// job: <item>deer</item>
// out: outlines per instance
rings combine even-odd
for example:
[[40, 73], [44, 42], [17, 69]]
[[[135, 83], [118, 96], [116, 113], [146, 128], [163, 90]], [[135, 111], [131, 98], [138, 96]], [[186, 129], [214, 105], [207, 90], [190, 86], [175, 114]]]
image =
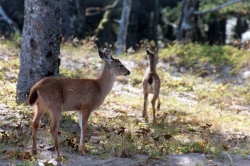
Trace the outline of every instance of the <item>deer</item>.
[[155, 103], [158, 98], [157, 108], [159, 111], [161, 102], [159, 96], [161, 83], [160, 79], [156, 71], [156, 67], [158, 62], [158, 49], [156, 48], [154, 52], [155, 53], [151, 53], [147, 48], [146, 51], [146, 52], [148, 56], [149, 64], [149, 68], [146, 72], [143, 78], [142, 84], [144, 97], [144, 103], [143, 107], [142, 116], [147, 122], [148, 120], [147, 108], [148, 106], [148, 96], [149, 94], [153, 94], [153, 97], [151, 103], [152, 103], [153, 115], [153, 122], [157, 121], [156, 120], [155, 113]]
[[117, 76], [126, 76], [130, 74], [130, 71], [121, 63], [119, 59], [113, 58], [109, 50], [104, 47], [103, 51], [98, 50], [99, 55], [101, 59], [105, 62], [103, 70], [100, 76], [96, 79], [72, 78], [50, 77], [45, 77], [36, 83], [31, 89], [29, 94], [28, 101], [29, 105], [34, 107], [34, 113], [32, 137], [32, 154], [37, 155], [37, 146], [36, 139], [40, 120], [45, 112], [49, 112], [50, 116], [50, 131], [54, 145], [57, 157], [59, 160], [62, 156], [58, 141], [57, 127], [59, 123], [61, 115], [63, 111], [78, 111], [78, 121], [80, 128], [80, 134], [79, 151], [81, 155], [86, 155], [84, 146], [85, 140], [86, 131], [88, 124], [88, 120], [90, 113], [100, 107], [104, 100], [111, 90], [113, 86]]

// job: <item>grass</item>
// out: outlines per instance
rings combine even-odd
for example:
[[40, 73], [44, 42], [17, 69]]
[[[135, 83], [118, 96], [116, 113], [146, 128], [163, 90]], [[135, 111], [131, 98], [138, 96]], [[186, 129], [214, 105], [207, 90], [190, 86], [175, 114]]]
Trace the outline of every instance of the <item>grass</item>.
[[[160, 50], [159, 54], [160, 60], [158, 67], [158, 73], [162, 81], [161, 96], [162, 105], [161, 110], [157, 112], [157, 124], [152, 124], [152, 109], [149, 105], [149, 123], [145, 122], [141, 117], [143, 99], [141, 87], [141, 81], [147, 65], [146, 61], [147, 57], [144, 52], [137, 52], [133, 54], [123, 55], [118, 57], [131, 71], [131, 75], [127, 77], [119, 77], [115, 86], [100, 108], [90, 115], [86, 146], [88, 153], [100, 159], [110, 158], [115, 156], [126, 157], [137, 154], [145, 154], [152, 158], [160, 158], [170, 154], [179, 154], [196, 152], [206, 154], [211, 157], [220, 157], [222, 153], [246, 155], [250, 154], [249, 149], [249, 139], [250, 127], [249, 115], [250, 87], [247, 81], [240, 85], [233, 78], [245, 67], [250, 64], [250, 52], [238, 50], [229, 46], [213, 46], [193, 44], [186, 45], [173, 45]], [[31, 107], [15, 104], [15, 91], [19, 66], [18, 57], [20, 50], [17, 45], [7, 41], [1, 41], [0, 48], [0, 103], [7, 106], [8, 112], [1, 113], [0, 152], [0, 156], [11, 161], [20, 158], [28, 163], [38, 159], [25, 153], [28, 149], [27, 145], [30, 139], [32, 129], [31, 124], [33, 113]], [[96, 53], [96, 49], [91, 42], [81, 41], [75, 41], [75, 43], [69, 43], [62, 45], [61, 53], [62, 59], [61, 76], [93, 78], [98, 76], [101, 70], [101, 61]], [[60, 141], [62, 146], [77, 154], [79, 138], [79, 129], [77, 125], [77, 113], [63, 113], [60, 125]], [[48, 133], [48, 121], [45, 117], [41, 124], [39, 138], [52, 144], [50, 135]], [[218, 83], [216, 75], [225, 74], [219, 69], [228, 65], [231, 69], [226, 77], [232, 78]], [[205, 65], [212, 65], [215, 71], [206, 71]], [[179, 71], [180, 68], [185, 68], [184, 72]], [[205, 71], [205, 75], [200, 73]]]
[[240, 69], [245, 66], [249, 66], [250, 63], [249, 52], [245, 50], [239, 51], [237, 48], [229, 46], [217, 46], [201, 45], [190, 43], [189, 44], [183, 45], [170, 45], [167, 49], [163, 49], [160, 53], [160, 55], [162, 55], [163, 60], [167, 61], [172, 62], [179, 66], [184, 66], [188, 68], [192, 67], [193, 68], [202, 68], [202, 65], [208, 64], [209, 63], [215, 65], [215, 71], [217, 71], [218, 72], [220, 67], [224, 65], [230, 65], [232, 68], [231, 72], [234, 74], [238, 73]]

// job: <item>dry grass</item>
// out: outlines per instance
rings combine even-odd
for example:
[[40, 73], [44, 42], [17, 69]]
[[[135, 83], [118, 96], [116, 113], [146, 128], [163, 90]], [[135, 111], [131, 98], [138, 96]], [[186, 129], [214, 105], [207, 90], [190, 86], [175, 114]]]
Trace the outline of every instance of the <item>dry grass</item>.
[[[89, 123], [87, 149], [89, 154], [104, 158], [115, 156], [126, 157], [136, 154], [146, 154], [155, 159], [170, 154], [178, 154], [196, 152], [207, 154], [211, 157], [218, 157], [223, 153], [235, 153], [243, 155], [249, 154], [249, 135], [250, 131], [249, 110], [250, 88], [247, 80], [239, 85], [235, 80], [235, 76], [230, 73], [225, 77], [225, 81], [215, 76], [223, 74], [218, 70], [221, 66], [209, 59], [205, 64], [214, 64], [217, 71], [204, 76], [199, 73], [206, 70], [196, 62], [208, 48], [193, 46], [195, 53], [189, 52], [182, 56], [183, 47], [177, 46], [160, 50], [160, 62], [158, 66], [158, 72], [162, 81], [161, 94], [162, 105], [161, 110], [157, 112], [157, 124], [152, 124], [152, 109], [149, 105], [149, 124], [141, 118], [143, 100], [141, 86], [141, 81], [147, 66], [147, 58], [145, 52], [138, 52], [117, 57], [131, 70], [131, 75], [127, 77], [119, 77], [112, 91], [107, 97], [102, 106], [91, 115]], [[17, 158], [25, 160], [37, 160], [22, 152], [29, 150], [28, 144], [30, 140], [32, 115], [31, 107], [16, 105], [15, 100], [15, 89], [18, 71], [18, 49], [3, 42], [0, 46], [0, 99], [2, 110], [0, 118], [1, 131], [0, 136], [0, 149], [2, 158], [10, 160]], [[94, 46], [84, 47], [78, 42], [77, 44], [67, 44], [62, 46], [61, 55], [62, 61], [61, 76], [92, 78], [99, 76], [102, 67], [102, 62], [99, 58]], [[67, 147], [68, 151], [76, 153], [79, 140], [78, 136], [79, 130], [75, 113], [65, 113], [60, 124], [60, 140], [63, 147]], [[41, 124], [39, 139], [41, 140], [40, 149], [48, 144], [52, 144], [48, 129], [48, 121], [45, 117]], [[235, 66], [231, 69], [236, 73], [245, 66], [243, 62], [249, 61], [245, 59], [240, 62], [231, 60], [229, 65]], [[241, 58], [250, 53], [243, 53], [237, 50], [233, 50], [232, 54], [237, 54]], [[231, 59], [226, 55], [222, 55], [224, 60]], [[218, 52], [218, 48], [211, 48]], [[185, 72], [180, 72], [183, 67]], [[191, 46], [187, 46], [189, 50]]]

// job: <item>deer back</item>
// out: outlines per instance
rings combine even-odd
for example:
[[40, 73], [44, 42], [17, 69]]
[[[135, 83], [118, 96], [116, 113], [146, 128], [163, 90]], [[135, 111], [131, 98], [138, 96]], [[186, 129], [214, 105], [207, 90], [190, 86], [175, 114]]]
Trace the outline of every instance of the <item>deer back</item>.
[[100, 58], [104, 60], [105, 62], [104, 68], [99, 78], [95, 79], [76, 79], [53, 77], [47, 77], [43, 79], [34, 85], [31, 90], [29, 97], [29, 101], [30, 105], [34, 105], [37, 100], [43, 100], [40, 102], [44, 102], [47, 107], [52, 107], [56, 105], [61, 105], [64, 110], [79, 110], [82, 108], [87, 109], [91, 111], [99, 107], [102, 103], [105, 98], [112, 88], [113, 87], [116, 76], [124, 75], [128, 75], [130, 73], [118, 59], [114, 59], [108, 51], [104, 49], [103, 52], [98, 50]]

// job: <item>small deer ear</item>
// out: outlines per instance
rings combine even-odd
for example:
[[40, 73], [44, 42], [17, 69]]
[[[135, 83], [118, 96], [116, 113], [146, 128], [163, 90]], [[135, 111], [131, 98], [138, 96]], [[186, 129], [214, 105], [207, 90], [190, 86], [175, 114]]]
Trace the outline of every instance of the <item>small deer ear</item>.
[[104, 60], [104, 53], [102, 51], [98, 49], [98, 51], [100, 58]]
[[153, 55], [148, 49], [147, 47], [146, 52], [148, 55]]
[[113, 59], [111, 54], [109, 50], [106, 48], [104, 48], [103, 51], [100, 51], [98, 48], [98, 52], [101, 59], [110, 63], [111, 61], [112, 63], [112, 59]]
[[156, 46], [154, 52], [156, 55], [158, 52], [158, 48]]
[[104, 48], [103, 51], [104, 55], [106, 59], [111, 60], [112, 58], [112, 56], [110, 52], [107, 48]]
[[158, 58], [158, 48], [156, 47], [154, 51], [154, 55]]

